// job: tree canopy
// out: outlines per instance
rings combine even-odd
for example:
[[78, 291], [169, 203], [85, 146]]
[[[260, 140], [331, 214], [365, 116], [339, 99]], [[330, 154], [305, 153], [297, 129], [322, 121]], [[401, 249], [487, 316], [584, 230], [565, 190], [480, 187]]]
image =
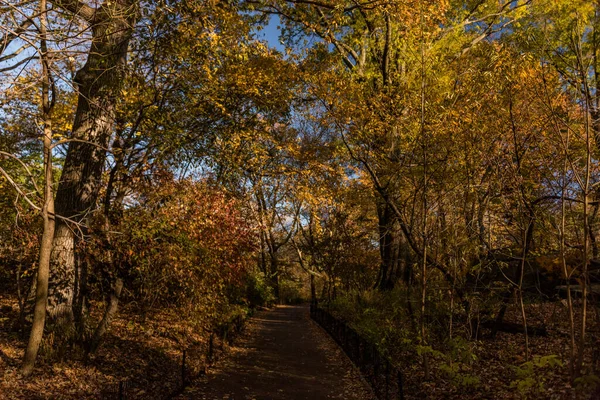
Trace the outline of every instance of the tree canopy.
[[[7, 321], [22, 335], [15, 343], [27, 346], [21, 372], [28, 377], [41, 357], [42, 369], [64, 357], [74, 362], [95, 359], [122, 308], [142, 321], [171, 308], [197, 332], [215, 332], [248, 310], [282, 303], [309, 301], [326, 305], [414, 374], [409, 384], [429, 396], [438, 384], [453, 394], [469, 386], [481, 399], [495, 392], [479, 369], [495, 368], [480, 343], [503, 341], [507, 325], [519, 334], [508, 341], [513, 348], [500, 364], [516, 364], [504, 385], [507, 396], [533, 397], [590, 395], [598, 381], [598, 291], [600, 258], [599, 229], [600, 80], [598, 68], [600, 4], [582, 0], [235, 0], [146, 1], [0, 0], [0, 270], [2, 298], [19, 309]], [[265, 38], [260, 32], [276, 25], [279, 36]], [[550, 339], [536, 338], [539, 325], [551, 332]], [[540, 364], [542, 357], [556, 356], [565, 362]]]

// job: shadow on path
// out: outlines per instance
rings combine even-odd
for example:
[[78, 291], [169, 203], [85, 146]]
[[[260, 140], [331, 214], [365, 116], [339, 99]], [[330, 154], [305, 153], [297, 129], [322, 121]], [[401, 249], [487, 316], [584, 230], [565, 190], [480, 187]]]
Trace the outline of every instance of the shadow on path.
[[237, 400], [254, 399], [372, 399], [370, 392], [363, 383], [356, 370], [330, 337], [310, 319], [308, 306], [278, 306], [275, 310], [259, 312], [251, 321], [243, 338], [238, 342], [230, 355], [207, 376], [195, 382], [179, 399], [233, 399]]

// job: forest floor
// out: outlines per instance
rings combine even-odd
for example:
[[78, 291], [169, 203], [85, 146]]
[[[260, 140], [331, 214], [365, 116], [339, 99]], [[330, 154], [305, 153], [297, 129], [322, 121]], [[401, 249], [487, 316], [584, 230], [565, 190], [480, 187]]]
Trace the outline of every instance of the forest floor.
[[[196, 374], [206, 368], [206, 351], [209, 333], [196, 329], [175, 310], [158, 309], [142, 317], [136, 304], [124, 304], [113, 322], [104, 342], [94, 357], [86, 361], [82, 350], [76, 346], [71, 347], [53, 343], [51, 337], [46, 337], [42, 345], [33, 375], [28, 379], [21, 379], [19, 370], [26, 343], [26, 335], [22, 337], [15, 327], [18, 316], [17, 298], [0, 294], [0, 400], [26, 399], [30, 400], [53, 399], [118, 399], [119, 382], [123, 382], [125, 399], [165, 399], [181, 385], [181, 370], [182, 350], [187, 349], [187, 367], [190, 374]], [[217, 357], [227, 351], [229, 346], [216, 338], [214, 348]], [[103, 307], [102, 303], [93, 307], [92, 318], [99, 320]]]
[[[370, 400], [374, 398], [356, 369], [331, 338], [311, 320], [306, 306], [281, 306], [271, 310], [258, 311], [248, 322], [243, 332], [231, 345], [215, 337], [214, 345], [216, 362], [209, 368], [207, 359], [208, 333], [194, 329], [173, 311], [159, 310], [141, 319], [135, 305], [124, 305], [113, 323], [104, 343], [95, 356], [86, 361], [82, 350], [75, 347], [62, 347], [49, 338], [43, 343], [33, 376], [23, 380], [18, 373], [26, 341], [13, 326], [18, 317], [18, 304], [14, 297], [0, 295], [0, 400], [25, 399], [29, 400], [98, 398], [111, 399], [118, 398], [119, 382], [123, 382], [124, 399], [167, 399], [177, 392], [181, 382], [181, 365], [182, 349], [187, 349], [187, 367], [189, 376], [198, 376], [178, 399], [329, 399]], [[103, 308], [98, 305], [96, 314]]]
[[[167, 399], [180, 387], [182, 350], [186, 349], [189, 376], [198, 376], [177, 399], [233, 399], [237, 400], [256, 399], [373, 399], [371, 392], [360, 377], [356, 369], [331, 338], [311, 320], [306, 306], [283, 306], [255, 313], [242, 333], [231, 346], [216, 338], [214, 347], [220, 360], [207, 369], [208, 332], [196, 330], [173, 310], [159, 310], [143, 318], [134, 304], [124, 306], [113, 324], [104, 344], [93, 358], [86, 361], [78, 348], [64, 348], [46, 343], [43, 347], [32, 378], [23, 380], [18, 372], [26, 341], [13, 326], [18, 317], [18, 306], [15, 298], [0, 295], [0, 399], [50, 399], [117, 398], [119, 382], [124, 382], [125, 399]], [[444, 360], [435, 360], [432, 380], [424, 380], [419, 360], [394, 358], [404, 369], [407, 399], [518, 399], [523, 397], [546, 399], [590, 399], [590, 390], [575, 390], [569, 385], [565, 354], [568, 350], [568, 317], [562, 302], [528, 305], [527, 313], [530, 326], [548, 326], [548, 337], [532, 336], [528, 343], [533, 356], [559, 356], [564, 367], [556, 368], [534, 367], [531, 372], [520, 380], [515, 368], [526, 362], [524, 335], [501, 333], [494, 339], [488, 338], [468, 342], [478, 357], [475, 362], [461, 365], [455, 377], [447, 376], [439, 367]], [[586, 352], [587, 370], [596, 369], [599, 331], [595, 313], [589, 313], [589, 346]], [[527, 384], [530, 377], [534, 385], [543, 384], [543, 390], [519, 390], [515, 383]], [[471, 386], [456, 383], [457, 377], [476, 376], [480, 382]], [[518, 311], [514, 309], [507, 312], [507, 321], [519, 322]], [[102, 311], [102, 307], [96, 307], [96, 314]]]
[[[526, 357], [526, 342], [524, 334], [500, 332], [493, 338], [489, 336], [490, 330], [482, 330], [477, 340], [465, 342], [470, 350], [463, 349], [451, 355], [446, 348], [444, 356], [430, 359], [431, 379], [424, 379], [422, 359], [413, 354], [393, 354], [392, 359], [402, 366], [405, 379], [406, 399], [440, 399], [455, 400], [472, 399], [517, 400], [522, 399], [567, 400], [600, 400], [600, 387], [595, 388], [598, 382], [598, 355], [600, 332], [597, 315], [594, 311], [588, 310], [587, 344], [584, 353], [584, 375], [576, 386], [569, 383], [568, 363], [569, 341], [569, 316], [564, 301], [526, 304], [528, 327], [547, 327], [547, 336], [528, 336], [530, 362]], [[507, 311], [505, 321], [521, 325], [520, 308], [512, 304]], [[544, 362], [549, 356], [560, 362], [560, 366]], [[575, 317], [575, 326], [580, 326], [581, 320], [579, 313]], [[468, 332], [457, 330], [456, 334], [469, 337]], [[477, 381], [469, 384], [465, 378], [474, 377]], [[580, 302], [575, 302], [576, 311], [581, 307]], [[453, 365], [456, 369], [449, 372], [449, 367]], [[471, 359], [461, 362], [462, 357]]]
[[329, 399], [369, 400], [374, 398], [370, 390], [362, 380], [357, 370], [327, 333], [310, 320], [308, 306], [279, 306], [275, 310], [259, 312], [251, 321], [245, 333], [237, 343], [230, 354], [219, 363], [205, 376], [195, 381], [178, 399], [229, 399], [233, 400], [266, 399], [278, 400]]

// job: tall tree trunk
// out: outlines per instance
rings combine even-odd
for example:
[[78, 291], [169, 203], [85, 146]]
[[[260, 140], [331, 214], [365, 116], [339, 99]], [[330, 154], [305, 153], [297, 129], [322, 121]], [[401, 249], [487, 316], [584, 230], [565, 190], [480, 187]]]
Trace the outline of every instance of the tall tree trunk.
[[393, 289], [399, 276], [404, 276], [404, 271], [400, 271], [401, 267], [402, 241], [402, 234], [396, 217], [393, 211], [389, 205], [385, 200], [381, 199], [377, 204], [377, 208], [379, 224], [379, 245], [381, 262], [375, 287], [381, 291], [385, 291]]
[[[49, 310], [54, 319], [73, 319], [74, 294], [86, 292], [83, 288], [76, 288], [75, 248], [77, 239], [78, 223], [82, 222], [95, 205], [114, 122], [116, 101], [125, 77], [127, 50], [137, 18], [136, 0], [116, 0], [104, 2], [99, 8], [82, 11], [74, 8], [71, 1], [54, 1], [56, 5], [87, 19], [92, 26], [92, 42], [86, 64], [77, 72], [75, 80], [79, 90], [78, 104], [73, 126], [72, 142], [70, 142], [56, 196], [56, 214], [69, 218], [74, 224], [57, 221], [51, 264], [52, 271]], [[80, 271], [84, 276], [86, 271]]]
[[45, 186], [45, 200], [42, 212], [43, 216], [43, 233], [40, 248], [39, 261], [36, 282], [36, 295], [33, 319], [33, 323], [27, 348], [25, 354], [21, 372], [25, 377], [32, 373], [39, 348], [42, 340], [46, 317], [46, 311], [48, 296], [48, 286], [50, 265], [50, 261], [55, 224], [53, 195], [52, 190], [52, 170], [51, 149], [46, 144], [50, 142], [51, 138], [51, 131], [47, 125], [45, 129], [46, 132], [44, 140], [45, 166], [46, 171], [45, 176], [46, 181]]
[[40, 53], [42, 68], [42, 106], [44, 118], [43, 124], [44, 128], [43, 135], [44, 169], [45, 176], [44, 185], [44, 204], [42, 209], [43, 225], [43, 231], [39, 254], [39, 260], [36, 281], [36, 294], [32, 328], [25, 353], [21, 371], [24, 376], [28, 376], [32, 373], [43, 336], [45, 326], [51, 251], [55, 227], [55, 214], [53, 189], [52, 138], [52, 124], [51, 115], [54, 104], [54, 90], [50, 101], [51, 82], [50, 67], [47, 55], [47, 44], [46, 40], [47, 24], [47, 2], [43, 0], [40, 3], [40, 36], [41, 40]]

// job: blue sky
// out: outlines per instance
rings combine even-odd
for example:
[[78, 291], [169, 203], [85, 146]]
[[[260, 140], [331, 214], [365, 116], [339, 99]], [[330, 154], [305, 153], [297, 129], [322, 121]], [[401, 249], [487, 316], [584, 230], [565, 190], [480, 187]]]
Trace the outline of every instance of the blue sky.
[[268, 23], [265, 28], [257, 33], [258, 38], [266, 41], [270, 47], [272, 47], [285, 54], [285, 48], [279, 41], [280, 29], [278, 29], [280, 22], [278, 15], [272, 15]]

